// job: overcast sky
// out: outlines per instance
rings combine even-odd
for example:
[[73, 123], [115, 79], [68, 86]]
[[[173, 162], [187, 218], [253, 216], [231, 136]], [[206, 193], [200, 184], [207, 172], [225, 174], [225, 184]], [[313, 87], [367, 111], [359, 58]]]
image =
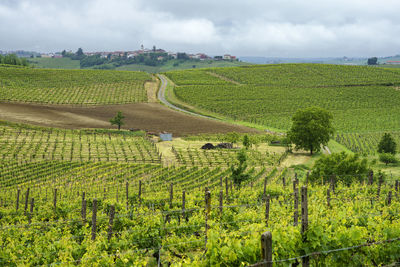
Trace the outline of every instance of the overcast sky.
[[79, 46], [85, 51], [139, 50], [141, 44], [149, 48], [155, 45], [170, 51], [203, 52], [213, 55], [228, 53], [240, 56], [292, 57], [379, 56], [400, 54], [400, 0], [244, 0], [238, 1], [224, 0], [43, 0], [0, 0], [0, 50], [31, 50], [43, 52], [56, 52], [64, 49], [76, 51]]

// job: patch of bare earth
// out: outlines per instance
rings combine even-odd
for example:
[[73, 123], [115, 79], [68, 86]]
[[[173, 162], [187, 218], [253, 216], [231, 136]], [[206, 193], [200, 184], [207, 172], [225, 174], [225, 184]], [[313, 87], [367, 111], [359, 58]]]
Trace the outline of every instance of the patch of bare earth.
[[209, 133], [244, 132], [260, 132], [251, 128], [244, 127], [184, 114], [184, 113], [172, 110], [158, 103], [140, 103], [117, 105], [86, 107], [80, 107], [49, 105], [40, 105], [20, 103], [0, 103], [0, 120], [4, 120], [16, 122], [27, 123], [42, 126], [76, 129], [83, 128], [111, 128], [109, 121], [120, 110], [125, 117], [123, 128], [127, 129], [134, 128], [156, 133], [163, 131], [171, 132], [175, 136], [180, 136], [192, 134]]
[[158, 101], [157, 96], [157, 92], [159, 87], [159, 83], [158, 80], [154, 79], [154, 80], [150, 82], [151, 81], [146, 82], [144, 86], [147, 93], [148, 102], [151, 103], [157, 103]]

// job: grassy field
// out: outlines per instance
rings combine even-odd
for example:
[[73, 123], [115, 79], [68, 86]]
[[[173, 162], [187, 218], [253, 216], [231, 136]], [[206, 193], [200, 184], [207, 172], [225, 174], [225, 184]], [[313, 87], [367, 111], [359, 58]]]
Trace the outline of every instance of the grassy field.
[[216, 69], [181, 71], [165, 73], [176, 85], [174, 92], [178, 99], [198, 109], [224, 116], [225, 118], [257, 124], [263, 127], [278, 129], [284, 131], [290, 127], [290, 118], [297, 109], [312, 106], [320, 106], [332, 111], [334, 118], [334, 126], [338, 132], [359, 132], [400, 130], [400, 79], [400, 71], [378, 68], [308, 64], [285, 64], [281, 65], [271, 65]]
[[29, 59], [29, 63], [36, 68], [44, 68], [49, 69], [47, 68], [58, 69], [80, 69], [80, 61], [78, 60], [73, 60], [69, 58], [31, 58], [33, 59]]
[[0, 67], [0, 101], [7, 102], [41, 103], [58, 104], [77, 104], [86, 105], [117, 104], [139, 102], [147, 102], [147, 93], [144, 87], [145, 82], [153, 80], [150, 74], [142, 72], [125, 72], [90, 70], [69, 70], [18, 68], [4, 68]]

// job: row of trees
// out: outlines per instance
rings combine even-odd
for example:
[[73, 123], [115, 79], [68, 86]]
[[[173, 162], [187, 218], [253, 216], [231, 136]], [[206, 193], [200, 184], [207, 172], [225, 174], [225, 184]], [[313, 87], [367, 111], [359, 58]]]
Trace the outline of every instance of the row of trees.
[[29, 65], [27, 59], [25, 58], [20, 58], [16, 55], [14, 54], [10, 54], [4, 55], [4, 56], [0, 54], [0, 64], [16, 65], [27, 66]]

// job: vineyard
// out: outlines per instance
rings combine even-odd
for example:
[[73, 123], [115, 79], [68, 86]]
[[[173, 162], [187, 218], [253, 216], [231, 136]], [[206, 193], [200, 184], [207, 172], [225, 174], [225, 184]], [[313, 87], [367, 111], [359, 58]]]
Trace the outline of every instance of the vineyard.
[[[364, 175], [351, 175], [352, 184], [340, 182], [350, 178], [337, 175], [308, 179], [310, 166], [319, 156], [310, 157], [302, 151], [293, 154], [288, 151], [284, 135], [270, 132], [246, 134], [235, 133], [174, 137], [172, 141], [159, 142], [158, 137], [141, 131], [94, 129], [69, 130], [0, 122], [0, 266], [299, 266], [396, 266], [400, 261], [400, 190], [398, 174], [386, 175], [377, 171]], [[304, 64], [235, 67], [233, 68], [178, 71], [165, 74], [175, 83], [175, 94], [181, 100], [203, 110], [238, 120], [283, 130], [289, 129], [291, 116], [297, 109], [311, 105], [320, 105], [332, 111], [337, 131], [333, 139], [353, 151], [366, 156], [375, 154], [376, 147], [384, 131], [390, 131], [395, 139], [400, 144], [400, 71], [392, 69]], [[148, 101], [144, 83], [152, 79], [150, 75], [138, 72], [47, 70], [0, 67], [0, 101], [57, 104], [100, 105]], [[240, 175], [246, 179], [237, 183], [234, 167], [242, 166], [241, 156], [247, 166]]]
[[250, 169], [252, 179], [240, 188], [233, 187], [228, 172], [218, 168], [180, 167], [163, 168], [159, 165], [149, 164], [106, 162], [69, 162], [53, 160], [27, 163], [8, 162], [0, 168], [1, 185], [0, 210], [1, 245], [0, 260], [2, 266], [29, 265], [155, 265], [214, 266], [245, 266], [262, 262], [260, 250], [260, 239], [263, 232], [268, 231], [272, 232], [272, 261], [275, 266], [287, 266], [307, 259], [312, 265], [347, 266], [381, 265], [398, 261], [400, 256], [399, 242], [400, 232], [400, 210], [398, 182], [391, 180], [384, 181], [378, 177], [367, 177], [359, 183], [346, 187], [332, 179], [325, 179], [325, 184], [316, 185], [307, 184], [307, 177], [301, 177], [299, 181], [290, 169]]
[[141, 102], [147, 102], [147, 94], [144, 88], [144, 83], [152, 80], [151, 75], [143, 72], [105, 71], [83, 70], [67, 70], [18, 68], [0, 67], [0, 102], [20, 102], [29, 103], [52, 104], [91, 105], [118, 104]]
[[169, 72], [165, 74], [176, 84], [175, 95], [181, 100], [204, 111], [222, 115], [228, 118], [282, 130], [287, 130], [290, 126], [290, 119], [294, 112], [300, 108], [312, 106], [320, 106], [329, 110], [333, 113], [335, 129], [339, 132], [395, 131], [400, 129], [400, 92], [398, 88], [400, 84], [400, 71], [392, 69], [384, 69], [354, 66], [344, 66], [309, 64], [284, 64], [282, 65], [248, 66], [233, 68], [226, 68]]
[[67, 130], [48, 128], [19, 128], [14, 125], [0, 125], [0, 160], [34, 161], [49, 160], [90, 161], [110, 161], [159, 163], [161, 159], [159, 154], [154, 144], [144, 137], [143, 133], [136, 134], [130, 133], [122, 134], [115, 132], [101, 133], [94, 130]]
[[[378, 144], [382, 137], [384, 133], [364, 133], [360, 134], [354, 133], [342, 133], [336, 135], [335, 138], [336, 141], [345, 146], [354, 152], [365, 156], [369, 155], [373, 155], [377, 154]], [[400, 142], [400, 132], [392, 132], [391, 134], [395, 140], [398, 145]]]

